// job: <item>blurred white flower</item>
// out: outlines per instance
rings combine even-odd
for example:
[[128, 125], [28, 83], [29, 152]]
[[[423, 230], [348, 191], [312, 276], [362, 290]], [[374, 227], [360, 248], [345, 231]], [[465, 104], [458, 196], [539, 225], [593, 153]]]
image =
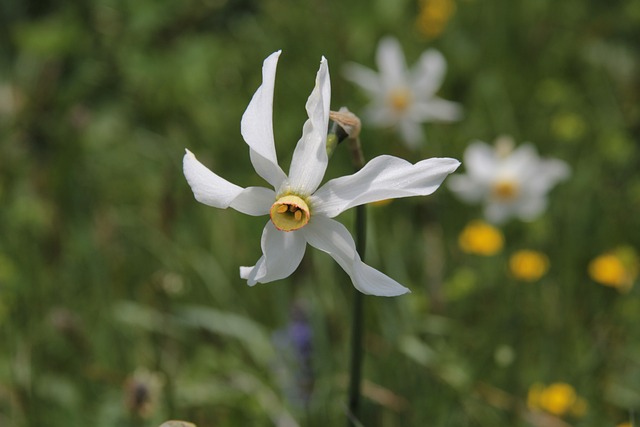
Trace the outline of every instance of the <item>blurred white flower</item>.
[[257, 173], [273, 186], [273, 190], [260, 187], [242, 188], [223, 179], [204, 167], [188, 149], [183, 161], [184, 173], [197, 201], [218, 208], [231, 208], [252, 216], [270, 215], [271, 219], [265, 226], [261, 241], [263, 255], [253, 267], [240, 267], [240, 275], [251, 285], [279, 280], [292, 274], [302, 260], [307, 244], [328, 253], [349, 275], [355, 287], [363, 293], [384, 296], [394, 296], [409, 292], [407, 288], [361, 261], [352, 238], [346, 227], [332, 218], [349, 208], [378, 200], [430, 194], [436, 190], [448, 174], [459, 166], [458, 160], [445, 158], [426, 159], [413, 165], [406, 161], [392, 156], [377, 156], [355, 174], [331, 180], [318, 188], [324, 176], [328, 161], [326, 150], [330, 99], [330, 83], [327, 62], [322, 58], [315, 86], [306, 104], [309, 119], [304, 124], [302, 136], [295, 149], [288, 175], [278, 165], [274, 142], [272, 123], [273, 94], [277, 62], [280, 54], [279, 50], [268, 57], [263, 63], [263, 82], [254, 95], [241, 120], [241, 132], [250, 149], [250, 159]]
[[434, 49], [429, 49], [423, 53], [412, 70], [408, 70], [401, 46], [395, 38], [387, 37], [381, 40], [377, 49], [376, 60], [379, 70], [379, 74], [359, 64], [351, 63], [345, 66], [343, 72], [345, 77], [365, 90], [371, 99], [371, 103], [365, 111], [364, 117], [370, 124], [382, 127], [395, 127], [410, 148], [417, 148], [424, 138], [421, 122], [447, 122], [459, 120], [462, 115], [462, 110], [458, 103], [445, 100], [435, 96], [444, 79], [446, 71], [446, 61], [442, 54]]
[[497, 140], [494, 147], [479, 141], [470, 144], [465, 151], [464, 156], [466, 175], [452, 176], [448, 183], [449, 188], [462, 200], [471, 203], [484, 203], [484, 215], [490, 222], [501, 223], [514, 216], [527, 221], [533, 220], [547, 208], [547, 193], [559, 182], [570, 177], [570, 168], [565, 162], [555, 159], [543, 159], [538, 156], [536, 149], [532, 144], [524, 144], [514, 150], [512, 139], [503, 136]]

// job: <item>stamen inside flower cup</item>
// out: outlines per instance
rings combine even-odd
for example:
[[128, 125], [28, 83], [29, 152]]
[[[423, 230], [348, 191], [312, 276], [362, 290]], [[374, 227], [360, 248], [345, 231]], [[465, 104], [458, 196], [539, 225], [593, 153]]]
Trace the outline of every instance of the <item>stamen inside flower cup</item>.
[[495, 183], [492, 190], [492, 195], [497, 199], [501, 201], [510, 201], [516, 198], [519, 190], [518, 185], [516, 182], [509, 180], [502, 180]]
[[280, 198], [273, 204], [270, 210], [270, 214], [271, 220], [277, 229], [285, 232], [292, 231], [302, 228], [309, 222], [310, 216], [309, 208], [306, 202], [300, 197], [293, 195], [288, 195]]
[[392, 108], [398, 112], [402, 112], [406, 110], [410, 104], [412, 99], [411, 94], [406, 88], [398, 88], [390, 92], [389, 98], [389, 102]]

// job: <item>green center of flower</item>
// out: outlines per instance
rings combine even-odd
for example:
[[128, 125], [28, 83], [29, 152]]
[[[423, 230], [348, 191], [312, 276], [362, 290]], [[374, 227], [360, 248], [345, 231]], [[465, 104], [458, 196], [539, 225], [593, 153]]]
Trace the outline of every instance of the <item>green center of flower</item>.
[[309, 222], [310, 216], [309, 208], [306, 202], [298, 196], [294, 195], [287, 195], [279, 198], [272, 206], [270, 212], [271, 220], [277, 229], [286, 232], [293, 231], [302, 228]]
[[518, 194], [518, 186], [515, 182], [508, 180], [502, 180], [495, 183], [492, 190], [493, 196], [497, 199], [501, 201], [510, 201], [516, 198]]
[[404, 112], [408, 108], [410, 104], [412, 99], [411, 94], [406, 88], [399, 88], [392, 91], [391, 92], [388, 99], [390, 104], [393, 109], [399, 112]]

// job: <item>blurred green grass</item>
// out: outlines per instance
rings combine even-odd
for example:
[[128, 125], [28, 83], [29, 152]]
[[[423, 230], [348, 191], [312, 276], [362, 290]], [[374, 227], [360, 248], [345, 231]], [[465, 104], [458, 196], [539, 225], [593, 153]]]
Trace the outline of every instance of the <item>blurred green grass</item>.
[[[274, 111], [277, 150], [285, 170], [305, 119], [304, 107], [321, 54], [328, 58], [332, 81], [332, 109], [347, 105], [358, 114], [367, 100], [340, 77], [340, 67], [349, 60], [372, 66], [378, 40], [389, 33], [401, 39], [410, 64], [428, 47], [439, 48], [448, 60], [448, 74], [440, 94], [465, 106], [465, 119], [457, 124], [425, 126], [429, 140], [419, 153], [408, 152], [393, 133], [364, 127], [362, 137], [367, 158], [387, 152], [413, 161], [432, 156], [460, 157], [471, 139], [490, 142], [503, 133], [536, 144], [543, 156], [559, 157], [572, 165], [572, 179], [553, 190], [548, 211], [534, 223], [509, 222], [503, 229], [506, 245], [498, 255], [483, 258], [461, 252], [456, 238], [466, 223], [482, 214], [478, 208], [461, 205], [444, 187], [426, 199], [398, 200], [387, 206], [372, 207], [367, 261], [411, 288], [414, 293], [397, 299], [367, 298], [364, 425], [459, 426], [518, 425], [552, 426], [559, 421], [529, 417], [523, 408], [533, 383], [569, 382], [589, 405], [584, 417], [564, 419], [575, 426], [611, 425], [627, 421], [640, 406], [640, 296], [637, 285], [625, 294], [591, 281], [586, 266], [596, 256], [623, 244], [640, 249], [640, 72], [640, 7], [637, 2], [460, 0], [442, 35], [428, 40], [414, 29], [419, 6], [416, 1], [226, 1], [222, 0], [41, 2], [6, 0], [0, 10], [0, 426], [156, 425], [169, 418], [187, 419], [201, 426], [285, 425], [295, 419], [300, 425], [321, 426], [343, 423], [352, 284], [329, 257], [310, 249], [299, 271], [283, 281], [249, 288], [238, 276], [238, 265], [251, 265], [260, 255], [259, 237], [265, 220], [205, 207], [195, 201], [180, 169], [184, 147], [222, 176], [243, 186], [259, 184], [239, 132], [240, 117], [259, 83], [262, 59], [277, 49], [284, 50], [278, 70]], [[314, 392], [306, 408], [291, 399], [293, 364], [283, 371], [275, 366], [283, 351], [270, 342], [274, 332], [287, 327], [293, 305], [302, 305], [312, 327]], [[550, 271], [536, 284], [519, 283], [507, 271], [508, 255], [521, 248], [535, 248], [550, 257]], [[162, 383], [152, 406], [131, 408], [132, 374], [144, 367]], [[346, 152], [337, 152], [329, 166], [328, 178], [351, 172]], [[350, 227], [350, 212], [339, 218]]]

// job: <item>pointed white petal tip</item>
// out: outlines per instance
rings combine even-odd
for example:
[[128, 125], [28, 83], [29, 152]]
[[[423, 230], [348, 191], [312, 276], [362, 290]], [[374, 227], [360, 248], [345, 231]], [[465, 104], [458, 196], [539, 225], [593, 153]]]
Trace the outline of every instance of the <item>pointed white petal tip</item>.
[[412, 293], [412, 291], [405, 287], [400, 288], [394, 287], [390, 289], [378, 290], [374, 293], [369, 293], [369, 295], [383, 297], [396, 297]]
[[239, 269], [240, 273], [240, 278], [246, 280], [247, 280], [247, 282], [248, 286], [252, 287], [256, 285], [258, 283], [254, 280], [249, 280], [249, 276], [252, 271], [254, 267], [241, 266]]

